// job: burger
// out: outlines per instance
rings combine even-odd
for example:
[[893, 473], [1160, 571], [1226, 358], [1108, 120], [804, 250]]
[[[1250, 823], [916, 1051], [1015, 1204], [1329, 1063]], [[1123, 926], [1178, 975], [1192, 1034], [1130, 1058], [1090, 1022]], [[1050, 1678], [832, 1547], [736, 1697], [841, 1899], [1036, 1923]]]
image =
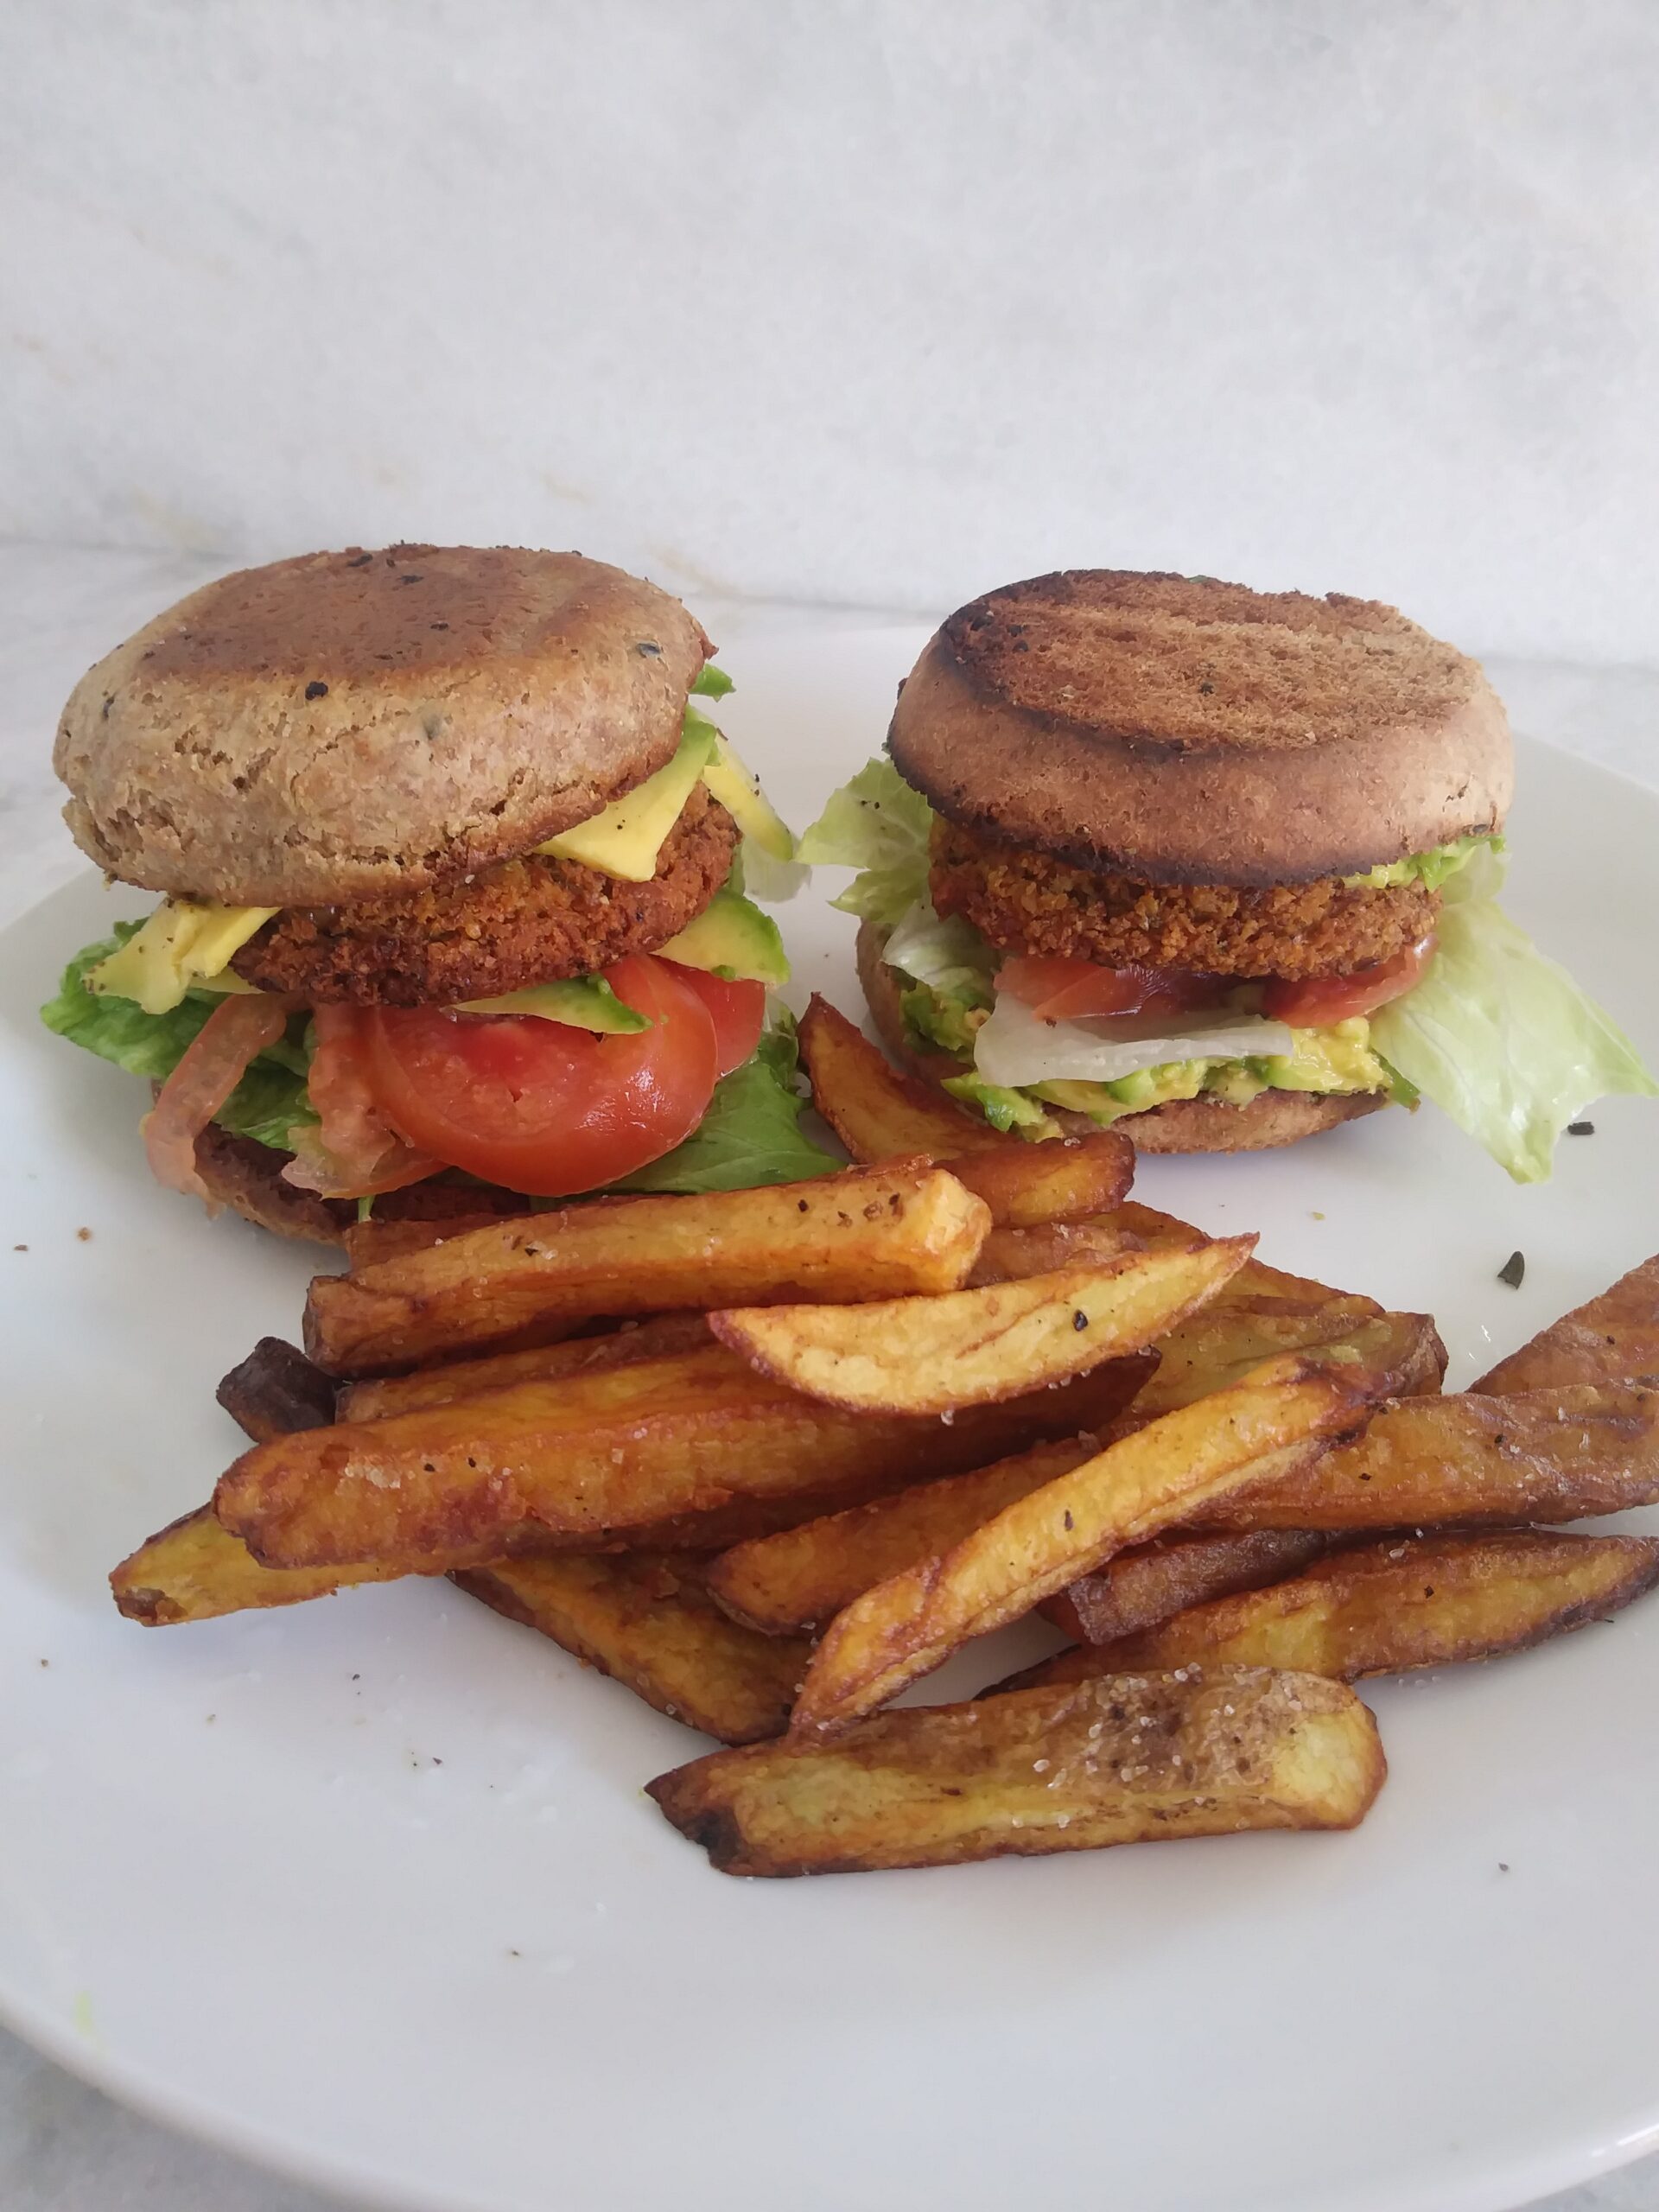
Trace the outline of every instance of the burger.
[[1145, 1152], [1234, 1152], [1285, 1145], [1395, 1103], [1431, 1098], [1521, 1181], [1546, 1176], [1561, 1128], [1603, 1092], [1655, 1090], [1629, 1042], [1496, 905], [1514, 770], [1505, 711], [1477, 664], [1385, 605], [1154, 573], [1072, 569], [1012, 584], [961, 607], [932, 637], [899, 692], [886, 751], [834, 797], [801, 842], [800, 858], [861, 871], [836, 904], [859, 915], [858, 969], [877, 1027], [892, 1051], [995, 1126], [1039, 1139], [1095, 1126], [1119, 1126]]
[[744, 891], [745, 862], [786, 891], [792, 839], [696, 699], [729, 690], [701, 626], [677, 601], [636, 577], [572, 553], [401, 545], [315, 554], [221, 577], [160, 615], [89, 671], [64, 709], [54, 753], [75, 841], [114, 880], [162, 894], [156, 909], [76, 955], [43, 1017], [54, 1032], [152, 1082], [143, 1142], [160, 1180], [283, 1233], [335, 1241], [364, 1213], [468, 1219], [596, 1189], [706, 1190], [807, 1176], [830, 1164], [798, 1131], [792, 1035], [766, 1000], [788, 971], [778, 926]]

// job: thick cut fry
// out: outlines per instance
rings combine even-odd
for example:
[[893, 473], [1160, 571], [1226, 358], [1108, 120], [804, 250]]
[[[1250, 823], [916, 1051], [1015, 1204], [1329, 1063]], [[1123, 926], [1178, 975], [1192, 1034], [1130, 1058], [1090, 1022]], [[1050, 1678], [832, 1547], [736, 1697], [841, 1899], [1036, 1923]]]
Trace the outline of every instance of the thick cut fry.
[[962, 1413], [953, 1422], [842, 1414], [760, 1376], [713, 1342], [698, 1350], [493, 1390], [475, 1398], [281, 1440], [244, 1454], [219, 1482], [215, 1512], [267, 1564], [293, 1567], [374, 1559], [423, 1573], [554, 1548], [722, 1548], [742, 1537], [868, 1497], [921, 1472], [958, 1469], [1095, 1424], [1121, 1397], [1122, 1380], [1109, 1366], [1064, 1388]]
[[816, 995], [798, 1028], [801, 1048], [817, 1107], [855, 1161], [873, 1163], [914, 1154], [933, 1155], [987, 1202], [997, 1227], [1019, 1229], [1097, 1214], [1122, 1202], [1133, 1179], [1135, 1152], [1128, 1138], [1116, 1131], [1035, 1144], [995, 1130], [916, 1079], [900, 1074], [847, 1017]]
[[871, 1413], [949, 1414], [1068, 1380], [1107, 1359], [1141, 1350], [1215, 1294], [1248, 1257], [1255, 1238], [1239, 1237], [1211, 1243], [1197, 1252], [1130, 1253], [1100, 1267], [1065, 1269], [1015, 1283], [851, 1307], [779, 1306], [711, 1312], [708, 1319], [715, 1336], [760, 1370], [825, 1403]]
[[1001, 1282], [1016, 1281], [1077, 1265], [1100, 1265], [1128, 1253], [1146, 1249], [1141, 1239], [1111, 1224], [1110, 1215], [1094, 1219], [1046, 1224], [1020, 1229], [993, 1229], [987, 1237], [965, 1287], [976, 1288]]
[[354, 1273], [381, 1262], [425, 1249], [477, 1229], [502, 1225], [507, 1219], [522, 1220], [530, 1217], [527, 1206], [515, 1215], [505, 1215], [499, 1208], [454, 1214], [435, 1219], [382, 1218], [374, 1217], [346, 1225], [341, 1236], [349, 1268]]
[[1529, 1647], [1592, 1621], [1606, 1619], [1659, 1582], [1659, 1539], [1568, 1535], [1539, 1530], [1395, 1539], [1328, 1556], [1290, 1580], [1204, 1604], [1146, 1631], [1104, 1646], [1082, 1646], [1009, 1679], [1007, 1690], [1201, 1662], [1297, 1669], [1344, 1681], [1488, 1658]]
[[1122, 1553], [1095, 1573], [1073, 1583], [1042, 1606], [1045, 1617], [1084, 1644], [1103, 1644], [1137, 1633], [1198, 1605], [1281, 1580], [1297, 1572], [1343, 1540], [1327, 1532], [1300, 1529], [1268, 1529], [1252, 1532], [1162, 1538], [1143, 1548]]
[[948, 1173], [916, 1162], [798, 1184], [688, 1197], [648, 1197], [587, 1205], [471, 1232], [347, 1276], [321, 1276], [313, 1283], [306, 1311], [306, 1351], [330, 1373], [356, 1375], [414, 1364], [436, 1356], [499, 1346], [527, 1332], [588, 1318], [806, 1298], [838, 1302], [953, 1290], [965, 1280], [990, 1224], [988, 1209]]
[[1135, 1407], [1136, 1414], [1150, 1417], [1229, 1386], [1267, 1359], [1291, 1352], [1321, 1351], [1332, 1357], [1341, 1346], [1362, 1363], [1390, 1375], [1394, 1395], [1414, 1395], [1420, 1389], [1437, 1390], [1445, 1364], [1445, 1349], [1428, 1316], [1383, 1314], [1370, 1300], [1331, 1293], [1318, 1300], [1274, 1297], [1240, 1288], [1242, 1273], [1215, 1301], [1160, 1339], [1160, 1366]]
[[810, 1650], [804, 1641], [761, 1637], [734, 1623], [706, 1596], [695, 1565], [683, 1558], [637, 1554], [506, 1561], [454, 1574], [456, 1584], [497, 1611], [540, 1632], [588, 1664], [619, 1681], [658, 1710], [728, 1744], [749, 1744], [781, 1734]]
[[325, 1425], [334, 1420], [337, 1385], [295, 1347], [278, 1338], [265, 1337], [258, 1340], [251, 1354], [224, 1376], [216, 1389], [217, 1402], [256, 1443], [303, 1428]]
[[1332, 1438], [1357, 1427], [1381, 1391], [1376, 1378], [1355, 1366], [1324, 1366], [1302, 1355], [1266, 1363], [1246, 1381], [1145, 1427], [1013, 1504], [941, 1557], [931, 1558], [873, 1587], [833, 1619], [809, 1669], [791, 1725], [798, 1735], [840, 1732], [939, 1666], [962, 1643], [1015, 1619], [1123, 1548], [1203, 1513], [1252, 1485], [1285, 1478], [1319, 1454]]
[[1659, 1255], [1630, 1271], [1604, 1293], [1550, 1325], [1469, 1387], [1482, 1394], [1510, 1394], [1568, 1385], [1659, 1379]]
[[831, 1748], [792, 1738], [705, 1758], [650, 1783], [647, 1790], [676, 1827], [707, 1850], [714, 1867], [733, 1875], [784, 1876], [943, 1865], [1255, 1829], [1351, 1828], [1365, 1815], [1387, 1773], [1373, 1717], [1350, 1689], [1316, 1676], [1246, 1669], [1190, 1669], [1027, 1692], [967, 1705], [899, 1711], [861, 1724]]
[[219, 1524], [210, 1507], [201, 1507], [156, 1533], [113, 1570], [109, 1581], [121, 1614], [144, 1625], [167, 1625], [214, 1618], [238, 1611], [284, 1605], [327, 1596], [343, 1586], [392, 1580], [404, 1571], [397, 1566], [358, 1565], [284, 1570], [265, 1567], [253, 1559], [245, 1544]]
[[702, 1315], [676, 1313], [652, 1318], [601, 1334], [569, 1338], [550, 1345], [454, 1362], [400, 1376], [370, 1379], [340, 1387], [339, 1419], [343, 1421], [373, 1420], [442, 1404], [526, 1381], [551, 1380], [587, 1370], [622, 1365], [708, 1344], [711, 1339]]
[[1498, 1397], [1469, 1393], [1395, 1402], [1379, 1411], [1363, 1436], [1295, 1477], [1192, 1517], [1210, 1527], [1370, 1529], [1434, 1525], [1496, 1526], [1529, 1521], [1558, 1523], [1659, 1502], [1659, 1389], [1579, 1385]]

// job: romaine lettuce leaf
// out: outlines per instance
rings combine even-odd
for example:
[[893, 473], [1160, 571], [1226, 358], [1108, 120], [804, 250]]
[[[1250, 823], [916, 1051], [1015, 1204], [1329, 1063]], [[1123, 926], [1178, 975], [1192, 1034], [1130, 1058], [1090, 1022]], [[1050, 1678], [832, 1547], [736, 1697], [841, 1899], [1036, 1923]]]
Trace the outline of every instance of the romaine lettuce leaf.
[[830, 903], [838, 909], [890, 926], [927, 894], [928, 849], [933, 812], [925, 799], [905, 783], [889, 760], [878, 756], [830, 796], [820, 815], [798, 841], [796, 859], [803, 864], [849, 866], [861, 871], [850, 886]]
[[1351, 886], [1380, 888], [1415, 882], [1431, 892], [1439, 890], [1450, 878], [1467, 866], [1478, 853], [1503, 854], [1505, 842], [1500, 835], [1479, 834], [1463, 836], [1424, 853], [1408, 855], [1397, 861], [1380, 865], [1344, 880]]
[[748, 1061], [717, 1084], [709, 1108], [698, 1128], [672, 1152], [610, 1187], [620, 1192], [696, 1193], [795, 1181], [835, 1173], [843, 1165], [804, 1135], [797, 1124], [807, 1101], [796, 1087], [798, 1058], [793, 1021], [779, 1014]]

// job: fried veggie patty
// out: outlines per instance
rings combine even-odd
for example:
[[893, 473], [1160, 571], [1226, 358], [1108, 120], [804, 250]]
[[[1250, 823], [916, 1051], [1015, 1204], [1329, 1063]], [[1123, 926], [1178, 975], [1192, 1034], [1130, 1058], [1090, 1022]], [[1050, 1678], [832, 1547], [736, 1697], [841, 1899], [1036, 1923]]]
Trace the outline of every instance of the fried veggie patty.
[[1391, 958], [1432, 930], [1441, 900], [1416, 883], [1376, 888], [1327, 877], [1304, 883], [1253, 888], [1200, 885], [1157, 886], [1122, 874], [1090, 872], [1035, 850], [994, 843], [940, 817], [932, 831], [931, 882], [933, 901], [940, 915], [960, 914], [1003, 951], [1028, 955], [1073, 955], [1110, 967], [1145, 964], [1216, 975], [1292, 979], [1342, 974]]
[[471, 879], [399, 897], [281, 912], [233, 957], [234, 971], [259, 988], [319, 1001], [408, 1007], [502, 995], [541, 982], [590, 974], [631, 952], [648, 952], [671, 938], [706, 906], [729, 872], [738, 840], [730, 815], [699, 784], [662, 849], [655, 877], [644, 883], [624, 882], [573, 861], [535, 854], [491, 867]]

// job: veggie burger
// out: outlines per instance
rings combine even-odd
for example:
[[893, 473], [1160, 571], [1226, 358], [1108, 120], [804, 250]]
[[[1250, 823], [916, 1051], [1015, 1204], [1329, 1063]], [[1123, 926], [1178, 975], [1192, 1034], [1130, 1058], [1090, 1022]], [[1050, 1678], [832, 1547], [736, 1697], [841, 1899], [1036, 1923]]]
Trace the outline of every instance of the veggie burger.
[[861, 871], [837, 904], [860, 915], [860, 977], [888, 1046], [995, 1125], [1035, 1137], [1117, 1122], [1144, 1151], [1228, 1152], [1282, 1145], [1385, 1105], [1428, 1096], [1522, 1181], [1546, 1176], [1560, 1130], [1596, 1096], [1656, 1089], [1625, 1038], [1497, 906], [1513, 758], [1505, 712], [1478, 664], [1386, 606], [1333, 594], [1266, 594], [1202, 577], [1078, 569], [991, 591], [946, 620], [900, 690], [887, 751], [832, 798], [798, 856]]
[[693, 696], [728, 690], [702, 628], [676, 599], [619, 570], [574, 554], [404, 545], [312, 555], [222, 577], [162, 614], [90, 671], [65, 708], [54, 755], [75, 840], [111, 877], [163, 894], [156, 912], [77, 955], [44, 1016], [50, 1027], [155, 1085], [144, 1143], [160, 1179], [283, 1233], [334, 1240], [366, 1211], [442, 1220], [604, 1187], [692, 1192], [798, 1178], [830, 1165], [801, 1134], [788, 1019], [767, 1020], [767, 989], [788, 976], [778, 926], [743, 891], [744, 865], [786, 895], [792, 839]]

